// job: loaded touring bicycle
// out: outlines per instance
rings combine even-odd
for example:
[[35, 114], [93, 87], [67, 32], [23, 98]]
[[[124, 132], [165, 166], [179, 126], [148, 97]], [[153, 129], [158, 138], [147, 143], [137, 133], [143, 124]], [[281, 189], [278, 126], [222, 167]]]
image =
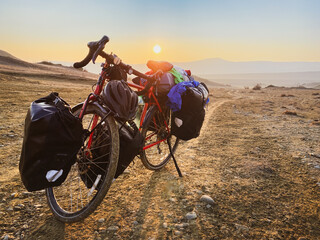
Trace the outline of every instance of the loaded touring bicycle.
[[[166, 103], [166, 95], [172, 86], [163, 95], [163, 80], [165, 75], [161, 68], [151, 74], [144, 74], [123, 63], [116, 55], [107, 53], [103, 51], [109, 38], [105, 35], [101, 40], [88, 43], [89, 53], [82, 61], [74, 64], [75, 69], [85, 67], [92, 59], [93, 64], [98, 56], [105, 59], [99, 78], [86, 100], [72, 108], [55, 93], [32, 103], [26, 118], [25, 134], [19, 168], [23, 182], [29, 191], [46, 188], [47, 201], [51, 210], [60, 221], [67, 222], [80, 221], [92, 213], [99, 205], [107, 193], [114, 179], [119, 176], [137, 155], [141, 158], [142, 162], [147, 169], [158, 170], [164, 167], [172, 157], [178, 172], [182, 176], [173, 155], [179, 143], [179, 138], [172, 134], [172, 125], [177, 119], [173, 120], [174, 114], [171, 109]], [[127, 80], [127, 74], [137, 76], [139, 85]], [[52, 134], [53, 137], [47, 136], [43, 137], [43, 142], [38, 141], [41, 130], [44, 135]], [[141, 108], [141, 113], [137, 122], [135, 119], [138, 106]], [[65, 129], [61, 135], [56, 127], [55, 122], [59, 122], [59, 129]], [[144, 104], [139, 106], [138, 96], [142, 97]], [[32, 177], [37, 170], [38, 179]], [[206, 96], [201, 95], [201, 101], [207, 97], [208, 91]], [[30, 152], [31, 147], [36, 150]], [[200, 128], [195, 136], [199, 135]], [[132, 87], [138, 91], [132, 91]], [[54, 162], [58, 166], [52, 166]]]

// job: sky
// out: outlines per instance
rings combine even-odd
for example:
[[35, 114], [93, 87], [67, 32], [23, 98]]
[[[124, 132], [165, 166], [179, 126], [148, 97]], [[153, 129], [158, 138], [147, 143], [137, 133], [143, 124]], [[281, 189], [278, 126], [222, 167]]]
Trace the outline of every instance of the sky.
[[[104, 34], [111, 38], [104, 51], [116, 53], [125, 62], [131, 64], [144, 63], [150, 59], [180, 62], [192, 61], [210, 58], [220, 58], [231, 61], [320, 61], [320, 0], [181, 0], [160, 0], [156, 1], [146, 0], [57, 0], [53, 1], [37, 0], [0, 0], [0, 49], [8, 52], [17, 57], [32, 62], [45, 61], [67, 61], [72, 62], [80, 60], [85, 56], [88, 50], [86, 44], [90, 41], [99, 40]], [[161, 52], [157, 54], [153, 52], [153, 47], [157, 44], [161, 47]]]

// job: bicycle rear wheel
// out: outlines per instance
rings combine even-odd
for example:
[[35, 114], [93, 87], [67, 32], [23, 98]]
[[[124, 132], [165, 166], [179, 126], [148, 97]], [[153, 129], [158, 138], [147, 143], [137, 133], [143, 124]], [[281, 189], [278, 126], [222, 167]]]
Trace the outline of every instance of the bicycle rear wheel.
[[[92, 213], [99, 205], [108, 191], [110, 187], [116, 171], [119, 153], [119, 135], [117, 126], [113, 117], [109, 116], [103, 120], [106, 114], [93, 104], [89, 104], [83, 118], [83, 127], [91, 132], [93, 122], [97, 119], [97, 126], [92, 133], [92, 141], [90, 144], [88, 136], [80, 150], [79, 150], [75, 164], [72, 166], [67, 178], [61, 186], [46, 189], [46, 194], [49, 207], [57, 219], [63, 222], [74, 222], [82, 220]], [[75, 116], [79, 116], [81, 108], [76, 108], [73, 112]]]
[[171, 135], [169, 136], [165, 122], [166, 122], [171, 130], [171, 110], [167, 108], [163, 109], [163, 113], [160, 113], [157, 107], [154, 106], [149, 109], [143, 124], [142, 129], [142, 134], [144, 138], [144, 147], [149, 147], [142, 151], [141, 158], [142, 162], [147, 169], [154, 170], [158, 170], [162, 168], [167, 164], [171, 157], [170, 151], [168, 145], [169, 140], [172, 147], [172, 152], [174, 153], [178, 147], [179, 139]]

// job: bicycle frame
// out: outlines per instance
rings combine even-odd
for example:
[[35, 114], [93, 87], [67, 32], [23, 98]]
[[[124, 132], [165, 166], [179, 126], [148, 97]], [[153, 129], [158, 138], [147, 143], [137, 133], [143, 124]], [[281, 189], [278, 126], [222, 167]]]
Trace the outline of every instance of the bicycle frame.
[[[85, 100], [83, 105], [79, 116], [80, 120], [82, 120], [84, 113], [86, 110], [88, 103], [93, 101], [97, 101], [97, 95], [98, 97], [101, 93], [103, 89], [105, 82], [108, 81], [107, 74], [104, 69], [107, 67], [107, 63], [105, 63], [104, 67], [101, 72], [95, 88], [93, 93], [90, 93], [86, 100]], [[157, 98], [154, 93], [154, 86], [152, 86], [145, 95], [150, 99], [150, 101], [146, 103], [145, 103], [140, 120], [139, 129], [139, 131], [141, 131], [143, 123], [145, 119], [147, 111], [152, 105], [156, 105], [161, 115], [163, 112]], [[161, 143], [162, 142], [166, 141], [170, 134], [170, 129], [168, 124], [166, 120], [164, 118], [164, 122], [168, 135], [164, 138], [143, 147], [143, 150], [145, 150]], [[129, 86], [138, 90], [143, 90], [144, 88], [145, 87], [129, 82], [128, 83]], [[91, 130], [92, 131], [97, 125], [98, 120], [98, 116], [96, 115], [95, 115], [92, 121]], [[91, 133], [89, 137], [88, 144], [87, 148], [90, 148], [92, 143], [92, 139], [93, 133]], [[146, 140], [152, 137], [154, 134], [146, 138]], [[154, 124], [157, 125], [157, 124], [154, 118]]]
[[[147, 111], [152, 105], [156, 105], [161, 115], [163, 113], [162, 109], [154, 93], [154, 86], [152, 86], [148, 91], [146, 94], [146, 95], [151, 101], [145, 103], [140, 120], [140, 123], [139, 130], [141, 130], [142, 126], [146, 116]], [[159, 140], [156, 142], [150, 144], [143, 147], [143, 150], [145, 150], [154, 146], [161, 143], [161, 142], [166, 141], [170, 134], [170, 130], [167, 122], [164, 118], [164, 123], [166, 127], [167, 133], [168, 131], [168, 135], [166, 138]], [[133, 83], [128, 82], [128, 86], [141, 90], [145, 88], [141, 86]], [[155, 120], [155, 118], [153, 121], [156, 126], [157, 124]], [[154, 135], [152, 135], [147, 138], [146, 139], [146, 140], [152, 137]]]

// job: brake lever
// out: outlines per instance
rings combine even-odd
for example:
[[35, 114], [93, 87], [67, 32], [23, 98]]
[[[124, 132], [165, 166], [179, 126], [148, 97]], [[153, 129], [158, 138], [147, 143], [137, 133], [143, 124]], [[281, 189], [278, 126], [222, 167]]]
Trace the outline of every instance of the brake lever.
[[105, 47], [102, 43], [101, 46], [100, 44], [97, 50], [96, 50], [92, 58], [92, 63], [93, 61], [94, 65], [97, 58], [101, 52], [104, 48]]
[[105, 47], [106, 43], [110, 42], [109, 41], [109, 38], [107, 36], [103, 36], [101, 40], [98, 43], [99, 46], [95, 52], [92, 58], [92, 61], [94, 64], [97, 58], [101, 53], [102, 51]]

